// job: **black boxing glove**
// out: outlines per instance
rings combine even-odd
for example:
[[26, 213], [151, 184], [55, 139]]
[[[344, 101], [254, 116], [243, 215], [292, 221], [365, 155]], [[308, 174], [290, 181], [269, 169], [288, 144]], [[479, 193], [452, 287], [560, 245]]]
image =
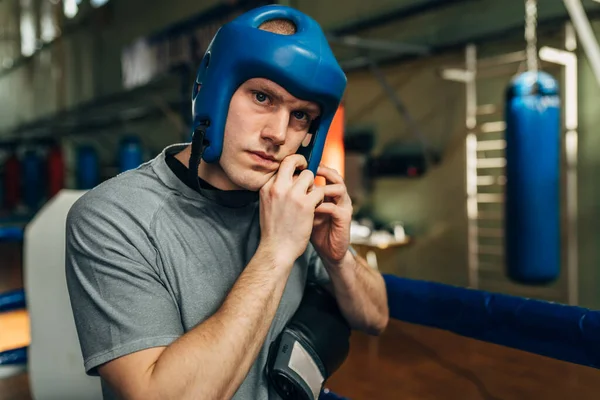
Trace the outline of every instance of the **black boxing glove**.
[[341, 313], [334, 297], [318, 285], [310, 284], [306, 288], [300, 306], [290, 321], [270, 347], [266, 370], [267, 377], [279, 395], [285, 400], [317, 400], [325, 382], [344, 362], [349, 352], [349, 343], [351, 328]]

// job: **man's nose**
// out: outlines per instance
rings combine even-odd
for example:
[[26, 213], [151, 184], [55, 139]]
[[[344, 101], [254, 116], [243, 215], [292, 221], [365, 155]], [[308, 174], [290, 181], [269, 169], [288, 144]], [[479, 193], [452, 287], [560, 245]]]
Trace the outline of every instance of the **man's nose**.
[[289, 122], [289, 115], [286, 111], [282, 111], [275, 113], [271, 114], [268, 118], [264, 127], [262, 131], [262, 136], [276, 145], [282, 145], [285, 141], [287, 133]]

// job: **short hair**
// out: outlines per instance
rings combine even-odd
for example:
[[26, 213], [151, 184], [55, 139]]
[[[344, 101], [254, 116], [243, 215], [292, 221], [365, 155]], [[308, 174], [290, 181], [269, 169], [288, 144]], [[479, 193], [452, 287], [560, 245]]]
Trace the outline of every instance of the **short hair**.
[[296, 33], [297, 29], [296, 25], [290, 20], [286, 19], [280, 19], [275, 19], [269, 20], [263, 23], [259, 27], [259, 29], [270, 32], [283, 35], [292, 35]]

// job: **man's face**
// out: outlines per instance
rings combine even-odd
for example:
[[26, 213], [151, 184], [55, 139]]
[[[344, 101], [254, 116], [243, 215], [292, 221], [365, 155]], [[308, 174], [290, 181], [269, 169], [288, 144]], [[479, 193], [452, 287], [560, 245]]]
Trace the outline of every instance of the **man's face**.
[[243, 189], [257, 191], [266, 183], [277, 170], [282, 160], [291, 154], [295, 154], [305, 139], [309, 139], [307, 135], [311, 122], [319, 116], [320, 109], [316, 103], [300, 100], [293, 96], [280, 86], [269, 80], [261, 78], [255, 78], [244, 83], [234, 94], [231, 100], [225, 129], [223, 149], [219, 164], [230, 183], [228, 189]]

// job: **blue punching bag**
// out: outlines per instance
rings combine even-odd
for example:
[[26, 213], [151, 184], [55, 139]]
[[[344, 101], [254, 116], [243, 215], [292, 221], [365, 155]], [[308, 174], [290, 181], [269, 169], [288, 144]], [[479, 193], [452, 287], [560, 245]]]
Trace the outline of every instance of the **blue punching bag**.
[[77, 187], [81, 190], [88, 190], [94, 188], [99, 182], [99, 159], [95, 148], [90, 145], [83, 145], [78, 149], [77, 164]]
[[124, 138], [121, 142], [120, 146], [119, 165], [120, 172], [124, 172], [138, 167], [142, 164], [143, 160], [143, 150], [140, 141], [137, 137], [133, 136], [129, 136]]
[[506, 178], [505, 223], [506, 267], [509, 278], [522, 284], [542, 284], [551, 282], [557, 278], [560, 272], [560, 178], [559, 174], [561, 129], [560, 112], [560, 101], [557, 81], [551, 76], [542, 72], [529, 71], [517, 76], [511, 83], [508, 89], [506, 99]]
[[45, 190], [45, 183], [42, 179], [42, 160], [37, 151], [32, 149], [27, 151], [24, 156], [22, 165], [23, 169], [22, 181], [23, 189], [23, 199], [26, 206], [32, 211], [36, 211], [41, 204]]

